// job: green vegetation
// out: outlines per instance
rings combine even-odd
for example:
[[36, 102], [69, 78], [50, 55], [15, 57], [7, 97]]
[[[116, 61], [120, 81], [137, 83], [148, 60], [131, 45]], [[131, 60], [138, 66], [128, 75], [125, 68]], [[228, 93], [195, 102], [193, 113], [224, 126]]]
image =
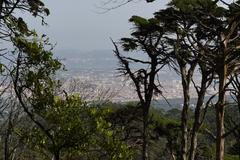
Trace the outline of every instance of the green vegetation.
[[[63, 70], [63, 66], [59, 60], [54, 58], [52, 51], [53, 47], [45, 35], [39, 35], [27, 25], [23, 17], [16, 17], [15, 11], [22, 11], [36, 17], [41, 18], [44, 26], [44, 17], [49, 15], [49, 11], [41, 0], [0, 0], [0, 42], [7, 42], [11, 45], [10, 49], [0, 48], [0, 115], [0, 160], [38, 160], [42, 159], [63, 160], [88, 159], [125, 160], [138, 159], [147, 160], [151, 159], [194, 160], [232, 160], [240, 158], [240, 63], [239, 45], [240, 39], [240, 1], [233, 2], [206, 0], [171, 0], [166, 8], [154, 13], [153, 18], [148, 19], [138, 16], [132, 16], [129, 21], [133, 24], [134, 28], [130, 36], [121, 39], [119, 43], [113, 42], [115, 48], [114, 52], [120, 64], [119, 71], [133, 82], [139, 101], [132, 103], [117, 104], [98, 101], [83, 101], [79, 95], [68, 93], [61, 88], [61, 81], [56, 78], [56, 74], [59, 70]], [[158, 73], [164, 66], [168, 66], [178, 74], [182, 81], [183, 105], [181, 109], [175, 108], [167, 111], [152, 107], [153, 99], [160, 96], [164, 97]], [[192, 96], [189, 91], [191, 85], [195, 88], [197, 95], [197, 101], [194, 108], [189, 107]], [[144, 60], [132, 56], [131, 51], [146, 55]], [[206, 96], [210, 87], [215, 87], [216, 93], [210, 97]], [[200, 83], [196, 82], [194, 78], [195, 73], [199, 73]], [[140, 68], [134, 68], [130, 63], [141, 63]], [[231, 103], [226, 100], [227, 95], [231, 96]], [[120, 53], [119, 44], [126, 53]], [[147, 0], [148, 3], [155, 0]], [[123, 2], [125, 4], [132, 1]]]

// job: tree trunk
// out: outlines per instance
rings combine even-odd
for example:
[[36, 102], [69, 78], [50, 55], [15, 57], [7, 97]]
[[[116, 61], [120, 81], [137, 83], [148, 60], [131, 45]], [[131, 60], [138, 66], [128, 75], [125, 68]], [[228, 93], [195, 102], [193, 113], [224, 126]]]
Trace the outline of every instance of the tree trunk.
[[177, 60], [180, 68], [182, 84], [184, 101], [183, 104], [182, 112], [181, 117], [181, 129], [182, 133], [181, 148], [181, 160], [187, 160], [188, 144], [188, 123], [187, 125], [188, 119], [188, 112], [190, 101], [190, 92], [189, 94], [190, 83], [192, 79], [193, 73], [195, 69], [196, 65], [196, 63], [189, 64], [189, 69], [186, 68], [188, 68], [184, 61], [183, 62], [181, 58]]
[[148, 144], [147, 137], [147, 118], [144, 114], [143, 125], [143, 136], [142, 134], [143, 138], [142, 136], [143, 141], [142, 148], [142, 160], [148, 160], [148, 153], [147, 148]]
[[189, 156], [189, 160], [195, 160], [196, 151], [198, 142], [198, 133], [196, 127], [194, 131], [193, 129], [193, 131], [191, 139], [191, 143], [190, 150], [189, 153], [190, 151]]
[[184, 99], [184, 103], [182, 111], [181, 124], [182, 134], [181, 151], [181, 160], [187, 160], [188, 141], [188, 128], [187, 124], [188, 116], [188, 111], [190, 98], [189, 93], [189, 85], [185, 85], [187, 84], [183, 85]]
[[143, 108], [143, 126], [142, 141], [143, 139], [142, 148], [142, 160], [148, 160], [148, 130], [147, 132], [148, 126], [148, 115], [150, 104], [150, 102], [148, 102]]
[[225, 90], [226, 82], [227, 72], [227, 68], [226, 63], [225, 65], [223, 61], [223, 64], [221, 72], [219, 74], [219, 92], [218, 103], [217, 101], [215, 108], [216, 106], [216, 125], [217, 129], [216, 142], [216, 160], [224, 160], [224, 131], [225, 133], [224, 124], [224, 115], [225, 97]]
[[173, 150], [171, 146], [170, 151], [170, 156], [171, 156], [170, 160], [176, 160], [176, 158]]
[[3, 4], [3, 0], [0, 0], [0, 16], [2, 16]]
[[219, 104], [219, 105], [216, 106], [216, 115], [217, 113], [216, 118], [217, 127], [216, 146], [216, 160], [223, 160], [224, 158], [224, 138], [223, 136], [225, 131], [224, 126], [224, 105]]
[[7, 129], [5, 133], [4, 140], [4, 160], [8, 160], [10, 159], [9, 154], [10, 156], [9, 149], [9, 142], [11, 131], [11, 125], [12, 127], [11, 123], [12, 117], [13, 112], [11, 107], [10, 113], [8, 119], [7, 125]]
[[142, 136], [143, 141], [142, 148], [142, 159], [144, 160], [148, 160], [148, 120], [149, 108], [150, 108], [153, 95], [156, 72], [157, 61], [157, 57], [156, 56], [152, 56], [151, 59], [151, 70], [149, 78], [149, 84], [145, 83], [144, 85], [145, 91], [144, 89], [145, 95], [145, 104], [142, 104], [143, 112], [143, 132]]
[[198, 94], [198, 98], [195, 110], [194, 122], [191, 135], [191, 142], [189, 154], [189, 160], [195, 160], [195, 158], [197, 146], [198, 135], [199, 129], [201, 125], [200, 123], [201, 119], [201, 111], [203, 106], [206, 90], [207, 77], [205, 77], [204, 74], [201, 83], [201, 88]]
[[176, 160], [176, 158], [174, 154], [172, 152], [171, 154], [171, 160]]
[[9, 160], [9, 149], [8, 145], [9, 141], [8, 143], [9, 136], [7, 135], [6, 135], [4, 145], [4, 160]]
[[60, 160], [60, 152], [59, 151], [55, 151], [53, 155], [53, 156], [52, 160]]

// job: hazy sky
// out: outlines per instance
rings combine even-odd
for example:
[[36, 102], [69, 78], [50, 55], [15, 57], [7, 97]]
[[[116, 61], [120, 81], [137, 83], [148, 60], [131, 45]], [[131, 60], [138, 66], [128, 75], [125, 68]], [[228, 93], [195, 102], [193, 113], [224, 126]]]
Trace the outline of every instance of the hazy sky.
[[85, 50], [112, 49], [112, 45], [110, 41], [110, 37], [116, 40], [120, 39], [121, 37], [128, 36], [130, 32], [131, 25], [127, 20], [133, 15], [138, 15], [146, 17], [151, 17], [153, 13], [161, 8], [166, 4], [167, 0], [157, 0], [156, 2], [148, 4], [143, 0], [137, 0], [134, 2], [103, 14], [96, 13], [104, 10], [102, 10], [96, 7], [101, 5], [102, 0], [59, 0], [55, 1], [51, 0], [43, 0], [48, 8], [50, 9], [51, 14], [46, 19], [48, 26], [40, 27], [41, 21], [35, 19], [29, 18], [28, 23], [39, 32], [46, 34], [49, 36], [52, 43], [57, 43], [56, 49], [70, 49]]

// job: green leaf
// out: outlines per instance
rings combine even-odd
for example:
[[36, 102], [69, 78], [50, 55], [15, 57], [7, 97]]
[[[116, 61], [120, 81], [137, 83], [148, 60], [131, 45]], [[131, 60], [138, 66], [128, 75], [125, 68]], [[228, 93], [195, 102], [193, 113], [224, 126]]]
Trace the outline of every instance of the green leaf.
[[142, 17], [138, 16], [132, 16], [129, 21], [132, 22], [137, 26], [143, 26], [148, 24], [148, 20]]

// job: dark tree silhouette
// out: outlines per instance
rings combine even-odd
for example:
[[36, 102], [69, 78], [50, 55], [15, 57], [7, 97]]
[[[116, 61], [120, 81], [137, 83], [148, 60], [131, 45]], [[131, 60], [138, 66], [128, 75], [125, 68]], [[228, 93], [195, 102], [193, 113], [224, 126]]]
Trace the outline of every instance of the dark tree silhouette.
[[[119, 50], [116, 42], [113, 42], [115, 48], [114, 52], [119, 61], [120, 65], [119, 72], [131, 79], [133, 83], [137, 93], [139, 100], [139, 105], [142, 110], [142, 120], [143, 124], [142, 135], [142, 160], [148, 160], [148, 153], [147, 149], [148, 143], [148, 127], [149, 119], [148, 115], [152, 100], [154, 97], [154, 95], [161, 95], [162, 93], [160, 89], [161, 87], [158, 80], [158, 73], [161, 68], [172, 61], [168, 56], [166, 51], [167, 47], [163, 35], [164, 28], [158, 25], [158, 21], [155, 19], [146, 19], [137, 16], [133, 16], [130, 20], [134, 25], [134, 30], [130, 38], [122, 38], [120, 43], [125, 51], [137, 51], [137, 55], [138, 54], [146, 57], [144, 58], [137, 58], [131, 55], [127, 56], [122, 55]], [[137, 64], [140, 64], [138, 69]]]

